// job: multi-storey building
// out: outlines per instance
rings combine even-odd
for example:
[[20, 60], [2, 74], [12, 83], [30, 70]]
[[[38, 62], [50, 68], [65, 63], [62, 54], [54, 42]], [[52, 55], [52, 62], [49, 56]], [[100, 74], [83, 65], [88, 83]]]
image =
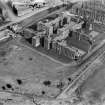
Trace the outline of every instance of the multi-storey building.
[[57, 29], [59, 25], [60, 16], [59, 18], [56, 14], [54, 17], [49, 17], [45, 19], [44, 20], [39, 22], [37, 25], [37, 29], [38, 31], [42, 30], [46, 30], [46, 34], [48, 35], [52, 35], [51, 34], [55, 33], [55, 32]]
[[86, 52], [81, 49], [74, 47], [76, 46], [68, 45], [67, 40], [71, 32], [72, 31], [74, 31], [82, 28], [83, 21], [81, 19], [75, 18], [75, 16], [67, 12], [63, 13], [62, 12], [59, 16], [57, 15], [53, 18], [51, 18], [49, 17], [38, 23], [37, 29], [38, 31], [45, 30], [46, 30], [46, 34], [44, 38], [43, 36], [43, 41], [41, 37], [41, 43], [44, 43], [40, 45], [42, 45], [42, 47], [43, 47], [47, 50], [54, 50], [58, 55], [62, 54], [61, 55], [68, 57], [72, 59], [76, 59], [76, 58], [81, 56], [85, 54], [85, 53]]

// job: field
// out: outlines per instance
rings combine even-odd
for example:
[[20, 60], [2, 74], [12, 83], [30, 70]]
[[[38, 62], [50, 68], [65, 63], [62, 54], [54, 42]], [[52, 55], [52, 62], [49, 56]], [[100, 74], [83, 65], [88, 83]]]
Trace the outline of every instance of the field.
[[[74, 72], [78, 70], [75, 68], [70, 68], [69, 66], [65, 66], [61, 63], [57, 62], [56, 60], [50, 59], [50, 58], [39, 53], [35, 50], [32, 50], [32, 48], [25, 47], [24, 45], [14, 40], [13, 40], [6, 43], [1, 46], [0, 47], [0, 90], [5, 89], [3, 88], [4, 86], [7, 90], [11, 90], [11, 88], [8, 88], [7, 89], [6, 84], [8, 84], [12, 85], [12, 91], [21, 92], [29, 94], [34, 94], [40, 96], [44, 95], [45, 96], [50, 97], [54, 97], [58, 95], [61, 92], [59, 87], [61, 87], [59, 83], [62, 81], [63, 85], [67, 86], [67, 80], [66, 82], [65, 77], [74, 73]], [[17, 83], [17, 81], [19, 78], [22, 82], [22, 84], [21, 85]], [[44, 81], [47, 81], [47, 83], [45, 87]], [[50, 84], [49, 82], [50, 80]]]
[[87, 79], [87, 81], [83, 83], [80, 89], [82, 94], [81, 95], [86, 98], [87, 101], [88, 99], [89, 103], [96, 103], [93, 105], [97, 105], [97, 103], [104, 102], [105, 102], [105, 65], [104, 64], [105, 62], [103, 62], [102, 66], [96, 69], [96, 71], [91, 77]]

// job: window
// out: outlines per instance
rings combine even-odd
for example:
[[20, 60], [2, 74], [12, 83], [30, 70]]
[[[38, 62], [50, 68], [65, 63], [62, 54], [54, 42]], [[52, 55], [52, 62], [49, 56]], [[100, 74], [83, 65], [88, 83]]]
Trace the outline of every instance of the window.
[[73, 32], [71, 31], [69, 31], [69, 37], [72, 37]]

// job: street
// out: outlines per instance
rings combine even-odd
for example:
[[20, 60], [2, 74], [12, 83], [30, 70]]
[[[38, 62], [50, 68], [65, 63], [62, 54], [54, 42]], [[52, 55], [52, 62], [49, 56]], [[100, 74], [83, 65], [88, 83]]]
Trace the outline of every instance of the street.
[[39, 11], [39, 9], [32, 11], [32, 12], [21, 17], [19, 17], [15, 15], [14, 14], [11, 10], [11, 9], [7, 4], [3, 3], [2, 3], [5, 8], [7, 8], [8, 15], [11, 20], [12, 21], [8, 23], [1, 26], [0, 25], [0, 30], [1, 30], [7, 27], [8, 26], [12, 25], [13, 24], [19, 23], [21, 25], [19, 26], [26, 27], [27, 27], [40, 20], [41, 20], [41, 19], [56, 13], [59, 13], [67, 9], [69, 9], [75, 4], [69, 4], [69, 8], [67, 8], [67, 7], [60, 4], [61, 5], [56, 4], [59, 6], [58, 8], [54, 7], [53, 8], [49, 7], [45, 7], [40, 9]]

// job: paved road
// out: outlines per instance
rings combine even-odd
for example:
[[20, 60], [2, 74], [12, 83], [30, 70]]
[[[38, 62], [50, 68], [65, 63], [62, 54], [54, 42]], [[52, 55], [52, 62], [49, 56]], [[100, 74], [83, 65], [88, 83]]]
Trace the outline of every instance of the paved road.
[[8, 22], [8, 23], [1, 26], [0, 29], [1, 30], [7, 27], [8, 26], [13, 25], [11, 24], [19, 23], [21, 26], [25, 27], [31, 25], [31, 24], [36, 22], [37, 21], [50, 15], [64, 11], [65, 9], [69, 9], [75, 4], [69, 4], [69, 8], [65, 7], [67, 6], [63, 7], [59, 8], [60, 9], [56, 9], [53, 11], [49, 10], [49, 8], [45, 8], [40, 10], [36, 12], [36, 11], [22, 17], [18, 17], [14, 15], [12, 11], [10, 9], [8, 5], [4, 4], [4, 7], [8, 9], [7, 10], [9, 16], [11, 20], [11, 22]]
[[[36, 14], [26, 19], [19, 24], [23, 27], [27, 27], [33, 24], [42, 19], [47, 17], [48, 16], [53, 15], [53, 14], [62, 12], [68, 8], [65, 6], [63, 8], [63, 6], [59, 8], [54, 10], [49, 9], [45, 10], [43, 10], [43, 11]], [[70, 4], [70, 7], [67, 9], [70, 9], [73, 5], [74, 4]]]

